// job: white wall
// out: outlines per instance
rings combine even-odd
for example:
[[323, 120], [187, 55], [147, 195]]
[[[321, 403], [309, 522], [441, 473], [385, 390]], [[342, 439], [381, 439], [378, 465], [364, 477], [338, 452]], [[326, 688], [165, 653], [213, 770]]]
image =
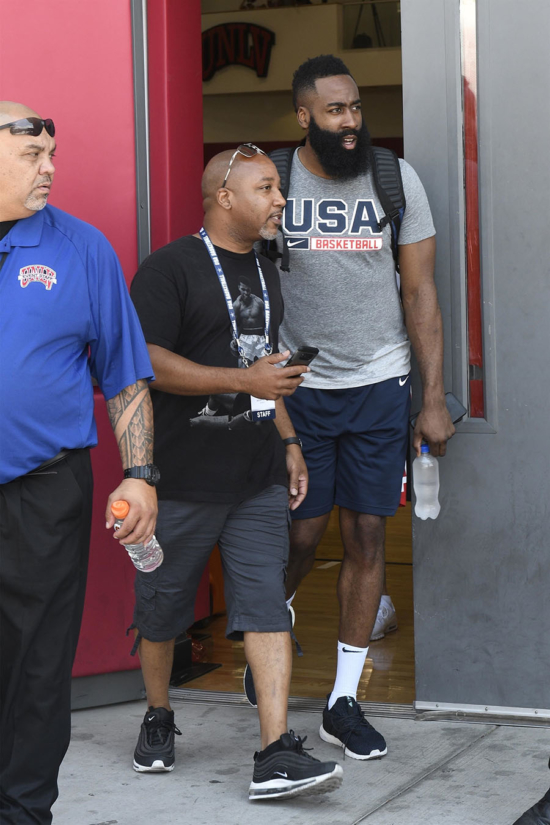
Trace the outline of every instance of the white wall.
[[334, 54], [343, 60], [360, 86], [380, 87], [401, 85], [401, 48], [343, 49], [343, 6], [328, 5], [283, 8], [266, 10], [212, 14], [202, 14], [202, 31], [227, 22], [249, 22], [265, 27], [275, 33], [276, 42], [272, 50], [268, 77], [258, 78], [252, 69], [241, 66], [227, 66], [216, 73], [213, 78], [203, 84], [203, 92], [205, 96], [239, 92], [281, 91], [290, 89], [294, 70], [306, 59], [321, 54]]
[[[304, 134], [297, 124], [292, 102], [292, 96], [290, 91], [263, 93], [209, 95], [204, 97], [204, 142], [230, 142], [299, 140]], [[403, 133], [402, 118], [402, 91], [400, 86], [376, 88], [360, 88], [365, 119], [373, 137], [401, 137]]]

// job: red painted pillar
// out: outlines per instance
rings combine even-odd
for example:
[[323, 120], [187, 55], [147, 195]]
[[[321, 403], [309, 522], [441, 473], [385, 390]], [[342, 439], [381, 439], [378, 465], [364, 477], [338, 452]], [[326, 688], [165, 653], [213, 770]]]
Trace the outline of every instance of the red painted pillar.
[[[152, 251], [183, 235], [194, 233], [200, 228], [202, 221], [201, 179], [203, 170], [202, 45], [201, 30], [201, 0], [149, 0], [147, 13], [148, 35], [149, 111], [151, 238]], [[195, 606], [195, 618], [200, 619], [210, 614], [209, 575], [207, 566], [200, 583]]]
[[182, 235], [197, 232], [202, 219], [202, 202], [200, 192], [200, 182], [203, 169], [202, 59], [201, 46], [201, 15], [200, 0], [152, 0], [148, 5], [149, 118], [150, 140], [151, 220], [152, 251]]

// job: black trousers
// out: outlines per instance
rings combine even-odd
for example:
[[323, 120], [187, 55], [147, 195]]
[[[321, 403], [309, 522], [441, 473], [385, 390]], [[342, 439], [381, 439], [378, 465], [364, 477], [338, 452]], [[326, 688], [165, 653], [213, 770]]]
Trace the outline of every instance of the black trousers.
[[71, 672], [79, 634], [84, 602], [90, 537], [93, 483], [89, 450], [75, 450], [41, 474], [24, 476], [0, 486], [0, 820], [3, 825], [47, 825], [52, 821], [51, 807], [58, 796], [57, 775], [70, 740], [70, 700]]

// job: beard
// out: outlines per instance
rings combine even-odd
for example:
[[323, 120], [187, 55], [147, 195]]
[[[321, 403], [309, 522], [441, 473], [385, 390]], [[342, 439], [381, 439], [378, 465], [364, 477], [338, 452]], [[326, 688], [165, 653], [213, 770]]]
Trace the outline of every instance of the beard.
[[[42, 210], [47, 204], [49, 193], [37, 193], [36, 195], [34, 189], [27, 197], [24, 203], [25, 208], [31, 211], [35, 211], [36, 212]], [[35, 188], [44, 184], [51, 184], [51, 177], [45, 177], [45, 180], [37, 182]]]
[[25, 208], [31, 211], [35, 211], [36, 212], [44, 209], [47, 204], [48, 196], [44, 194], [35, 196], [31, 194], [27, 198], [24, 203]]
[[278, 234], [278, 230], [274, 231], [270, 230], [267, 226], [267, 221], [259, 231], [260, 236], [264, 239], [269, 241], [277, 239]]
[[[359, 129], [347, 129], [337, 132], [320, 128], [312, 115], [310, 117], [308, 137], [310, 144], [326, 174], [335, 179], [342, 180], [350, 180], [368, 172], [370, 165], [370, 156], [371, 136], [364, 121]], [[355, 136], [357, 141], [354, 149], [345, 149], [342, 144], [342, 138], [351, 135]]]

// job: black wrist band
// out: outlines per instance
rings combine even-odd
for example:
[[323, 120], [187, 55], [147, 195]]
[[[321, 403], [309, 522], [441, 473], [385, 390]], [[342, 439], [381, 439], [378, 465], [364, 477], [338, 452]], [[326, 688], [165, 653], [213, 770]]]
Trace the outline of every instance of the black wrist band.
[[148, 465], [135, 466], [124, 470], [124, 479], [128, 478], [141, 479], [145, 480], [148, 485], [152, 486], [156, 486], [156, 485], [160, 479], [160, 474], [158, 468], [153, 464], [146, 464]]
[[290, 437], [282, 440], [285, 447], [291, 445], [296, 444], [301, 448], [299, 449], [303, 449], [303, 447], [302, 442], [300, 438], [295, 436], [296, 437]]

